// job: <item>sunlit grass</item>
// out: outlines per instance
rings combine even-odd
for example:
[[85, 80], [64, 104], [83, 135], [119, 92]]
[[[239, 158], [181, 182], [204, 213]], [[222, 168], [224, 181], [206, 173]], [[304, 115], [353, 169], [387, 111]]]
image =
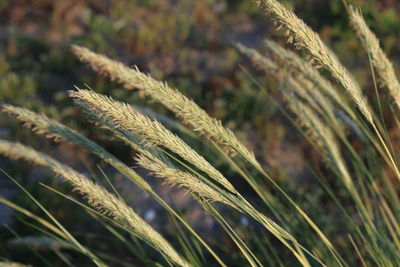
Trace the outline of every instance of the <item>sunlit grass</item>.
[[[1, 107], [4, 112], [18, 119], [35, 132], [60, 141], [72, 143], [91, 152], [113, 167], [154, 199], [165, 210], [175, 229], [174, 236], [165, 236], [143, 219], [126, 203], [110, 181], [113, 192], [109, 192], [104, 186], [47, 155], [19, 143], [0, 140], [0, 153], [14, 159], [20, 159], [52, 169], [54, 173], [68, 181], [86, 200], [87, 204], [45, 185], [48, 190], [76, 203], [97, 220], [139, 261], [152, 267], [158, 263], [182, 266], [228, 265], [233, 257], [240, 258], [240, 263], [255, 266], [273, 265], [332, 266], [379, 265], [388, 266], [400, 264], [400, 250], [399, 200], [396, 188], [400, 179], [397, 151], [393, 146], [381, 114], [382, 104], [394, 104], [392, 115], [396, 120], [400, 91], [392, 64], [379, 47], [379, 41], [369, 29], [359, 12], [348, 5], [350, 19], [370, 58], [375, 85], [378, 107], [372, 106], [361, 87], [331, 49], [326, 46], [318, 35], [291, 11], [275, 0], [256, 0], [257, 4], [272, 18], [278, 30], [283, 30], [289, 42], [310, 56], [308, 62], [300, 55], [269, 40], [265, 42], [266, 54], [240, 44], [236, 47], [260, 69], [277, 82], [284, 103], [280, 108], [318, 156], [327, 172], [318, 171], [319, 166], [308, 166], [321, 186], [325, 198], [334, 203], [334, 214], [327, 216], [323, 205], [317, 201], [311, 202], [311, 208], [305, 205], [314, 196], [294, 197], [287, 185], [279, 183], [277, 178], [233, 132], [207, 113], [193, 101], [165, 82], [155, 80], [149, 75], [80, 46], [72, 46], [73, 53], [82, 61], [88, 63], [96, 71], [120, 83], [128, 89], [136, 89], [152, 101], [158, 102], [170, 110], [185, 127], [175, 127], [192, 132], [184, 138], [166, 127], [163, 123], [144, 114], [133, 106], [87, 89], [74, 88], [69, 95], [95, 126], [105, 129], [136, 152], [136, 164], [167, 183], [181, 188], [195, 199], [201, 207], [213, 217], [219, 228], [236, 248], [235, 255], [230, 255], [215, 236], [205, 236], [191, 226], [185, 217], [163, 199], [140, 174], [90, 139], [61, 123], [26, 109], [6, 104]], [[111, 255], [93, 252], [88, 245], [83, 245], [21, 185], [9, 177], [46, 214], [43, 218], [4, 198], [0, 198], [1, 202], [33, 220], [45, 230], [47, 235], [64, 242], [99, 266], [107, 265], [114, 260]], [[256, 198], [245, 195], [235, 181], [216, 166], [213, 160], [201, 154], [187, 139], [201, 140], [203, 145], [253, 189]], [[162, 257], [147, 257], [145, 250], [154, 248]], [[382, 98], [381, 87], [389, 92], [392, 103]], [[243, 228], [236, 219], [239, 215], [246, 220]], [[139, 239], [150, 246], [144, 248], [136, 243]], [[70, 262], [61, 254], [57, 254], [66, 263]], [[327, 224], [321, 219], [329, 217], [331, 221]], [[321, 67], [329, 76], [321, 75]], [[354, 138], [360, 145], [354, 147]], [[335, 219], [341, 223], [335, 226]]]

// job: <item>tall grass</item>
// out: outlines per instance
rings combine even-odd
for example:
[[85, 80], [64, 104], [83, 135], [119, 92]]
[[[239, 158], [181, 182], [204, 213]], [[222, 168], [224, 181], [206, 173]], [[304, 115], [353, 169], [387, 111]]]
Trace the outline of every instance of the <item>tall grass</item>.
[[[12, 158], [21, 158], [33, 163], [51, 168], [54, 173], [71, 183], [76, 191], [85, 196], [91, 206], [105, 214], [110, 216], [123, 224], [130, 230], [136, 233], [142, 239], [149, 243], [161, 253], [165, 254], [171, 261], [180, 266], [192, 266], [176, 252], [167, 241], [143, 219], [138, 215], [120, 199], [115, 195], [110, 193], [103, 187], [94, 183], [88, 178], [69, 167], [42, 153], [30, 148], [17, 143], [13, 144], [6, 141], [0, 141], [1, 152]], [[6, 147], [12, 147], [9, 149]]]
[[[291, 11], [275, 0], [256, 0], [257, 4], [272, 18], [278, 30], [283, 30], [290, 43], [308, 53], [312, 61], [307, 61], [295, 52], [285, 48], [270, 40], [265, 41], [266, 54], [237, 43], [238, 50], [252, 61], [256, 66], [277, 82], [284, 104], [279, 107], [319, 157], [327, 172], [318, 171], [318, 165], [309, 168], [324, 191], [324, 197], [334, 204], [328, 225], [322, 221], [325, 206], [315, 200], [310, 208], [277, 179], [236, 136], [233, 131], [225, 127], [177, 89], [172, 88], [165, 82], [155, 80], [149, 75], [80, 46], [72, 45], [72, 52], [82, 61], [88, 63], [97, 72], [119, 82], [128, 89], [137, 89], [152, 101], [158, 102], [174, 113], [179, 121], [190, 128], [196, 134], [184, 137], [173, 132], [160, 122], [145, 115], [130, 104], [121, 102], [87, 89], [74, 88], [69, 95], [95, 126], [106, 129], [136, 152], [135, 163], [168, 184], [180, 187], [191, 195], [214, 219], [236, 247], [241, 262], [253, 266], [273, 265], [332, 266], [394, 266], [400, 264], [400, 237], [398, 185], [400, 178], [398, 159], [398, 148], [393, 147], [385, 122], [377, 113], [382, 113], [382, 105], [374, 107], [352, 75], [315, 32]], [[111, 193], [82, 174], [42, 153], [18, 143], [0, 141], [0, 153], [14, 159], [22, 159], [51, 168], [56, 174], [71, 183], [76, 190], [81, 193], [99, 216], [98, 220], [110, 227], [116, 225], [148, 244], [162, 255], [166, 264], [182, 266], [202, 266], [217, 263], [224, 267], [230, 255], [222, 252], [217, 240], [210, 246], [207, 241], [213, 237], [201, 237], [178, 212], [156, 193], [144, 178], [100, 146], [83, 135], [56, 121], [23, 108], [4, 104], [2, 110], [18, 119], [35, 132], [63, 142], [70, 142], [95, 154], [152, 196], [176, 222], [175, 226], [179, 231], [184, 227], [186, 233], [167, 240], [127, 205], [118, 194]], [[360, 12], [351, 6], [347, 6], [351, 22], [369, 57], [372, 68], [372, 77], [378, 76], [376, 87], [378, 104], [388, 99], [382, 98], [378, 87], [387, 89], [390, 95], [388, 103], [395, 105], [390, 115], [396, 118], [400, 100], [400, 88], [393, 66], [380, 48], [378, 39], [368, 27]], [[211, 159], [190, 145], [190, 139], [202, 137], [203, 146], [219, 159], [251, 187], [258, 199], [249, 198], [231, 177], [215, 165]], [[106, 259], [93, 254], [76, 240], [36, 217], [30, 215], [48, 228], [79, 247], [79, 251], [101, 266]], [[243, 232], [240, 228], [232, 226], [238, 214], [251, 219], [256, 229]], [[323, 67], [334, 79], [334, 83], [318, 71]], [[5, 200], [1, 202], [25, 214], [30, 214]], [[266, 92], [272, 102], [279, 105], [279, 101]], [[173, 242], [178, 240], [181, 245], [179, 251]], [[204, 248], [210, 256], [204, 257]], [[361, 145], [355, 146], [354, 138]], [[121, 241], [125, 238], [115, 234]]]

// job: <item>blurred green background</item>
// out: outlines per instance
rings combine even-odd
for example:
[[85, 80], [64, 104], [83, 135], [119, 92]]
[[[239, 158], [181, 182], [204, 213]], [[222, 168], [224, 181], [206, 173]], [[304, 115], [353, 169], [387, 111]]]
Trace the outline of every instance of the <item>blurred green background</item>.
[[[251, 1], [231, 0], [124, 0], [115, 1], [76, 0], [0, 0], [0, 102], [21, 106], [41, 112], [82, 132], [133, 166], [132, 155], [128, 148], [109, 140], [105, 135], [90, 124], [67, 96], [67, 91], [86, 84], [96, 91], [139, 106], [148, 107], [161, 114], [173, 116], [159, 105], [149, 104], [139, 95], [101, 77], [76, 59], [69, 51], [70, 44], [79, 44], [131, 66], [135, 65], [155, 78], [166, 81], [190, 97], [210, 114], [219, 119], [236, 133], [281, 182], [290, 184], [294, 188], [293, 180], [306, 179], [302, 157], [307, 154], [310, 161], [314, 160], [299, 136], [288, 131], [289, 124], [272, 102], [268, 101], [264, 88], [273, 96], [278, 94], [274, 88], [274, 81], [254, 69], [249, 62], [234, 49], [233, 44], [238, 41], [252, 47], [261, 48], [264, 37], [284, 42], [279, 33], [275, 33], [270, 22]], [[315, 30], [320, 33], [323, 38], [353, 72], [368, 93], [371, 89], [370, 77], [365, 75], [369, 67], [365, 53], [350, 27], [342, 0], [293, 0], [284, 2], [289, 6]], [[49, 193], [37, 184], [37, 177], [49, 184], [56, 184], [49, 171], [0, 157], [0, 168], [22, 183], [39, 199], [43, 200], [51, 211], [66, 224], [78, 232], [84, 232], [94, 221], [82, 219], [70, 203], [54, 195], [51, 201], [45, 200]], [[77, 147], [66, 144], [57, 144], [23, 129], [20, 123], [1, 113], [0, 118], [0, 138], [22, 142], [46, 152], [81, 170], [98, 173], [97, 164], [103, 164]], [[400, 53], [400, 2], [396, 0], [354, 0], [349, 2], [361, 7], [368, 22], [381, 41], [383, 47], [397, 68]], [[37, 209], [4, 175], [0, 173], [0, 195], [7, 197], [32, 210]], [[0, 224], [10, 224], [22, 235], [32, 234], [10, 211], [0, 206]], [[5, 242], [13, 235], [0, 225], [0, 256], [12, 256], [18, 258]], [[152, 205], [144, 198], [131, 200], [143, 202], [143, 212]], [[260, 84], [261, 89], [254, 85], [253, 78]], [[303, 192], [294, 192], [301, 197]]]

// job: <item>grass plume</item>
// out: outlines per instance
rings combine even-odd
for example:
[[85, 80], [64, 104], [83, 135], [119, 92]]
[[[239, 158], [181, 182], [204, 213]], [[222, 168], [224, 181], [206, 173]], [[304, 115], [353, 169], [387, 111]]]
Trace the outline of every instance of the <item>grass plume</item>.
[[315, 62], [319, 66], [325, 67], [332, 75], [343, 87], [365, 117], [371, 124], [374, 124], [372, 112], [368, 102], [364, 96], [361, 89], [350, 73], [348, 71], [340, 62], [336, 56], [323, 42], [317, 33], [314, 32], [304, 21], [299, 18], [291, 11], [286, 8], [279, 2], [275, 0], [255, 0], [259, 7], [265, 11], [268, 15], [272, 16], [278, 30], [282, 29], [287, 37], [289, 43], [294, 43], [297, 49], [305, 49]]
[[228, 180], [207, 161], [178, 137], [165, 128], [165, 127], [156, 121], [148, 118], [135, 110], [129, 105], [115, 101], [108, 97], [101, 95], [89, 90], [78, 89], [75, 91], [70, 91], [70, 96], [76, 99], [77, 103], [85, 108], [90, 110], [100, 118], [111, 121], [117, 127], [131, 132], [137, 135], [143, 139], [143, 144], [149, 146], [159, 146], [164, 147], [172, 151], [206, 174], [212, 179], [222, 185], [227, 192], [236, 198], [236, 202], [235, 207], [241, 211], [248, 214], [260, 223], [274, 235], [287, 247], [288, 247], [300, 262], [306, 262], [306, 260], [293, 246], [299, 245], [293, 236], [292, 236], [280, 226], [257, 210], [241, 196]]
[[178, 266], [191, 266], [183, 257], [179, 255], [166, 239], [165, 239], [143, 219], [122, 201], [116, 196], [110, 193], [102, 187], [92, 182], [88, 178], [81, 174], [64, 165], [52, 167], [54, 172], [72, 184], [79, 193], [85, 196], [90, 204], [98, 210], [105, 214], [106, 214], [123, 223], [138, 235], [138, 237], [147, 242], [161, 253], [167, 257]]
[[120, 171], [144, 189], [150, 192], [151, 188], [150, 185], [144, 180], [132, 169], [128, 167], [118, 159], [103, 148], [76, 131], [58, 122], [50, 119], [46, 116], [42, 114], [38, 114], [27, 109], [5, 104], [2, 107], [2, 111], [14, 116], [19, 120], [23, 122], [26, 127], [30, 128], [35, 132], [39, 134], [44, 134], [49, 138], [53, 138], [56, 140], [62, 140], [73, 143], [90, 151], [97, 155], [103, 160]]
[[145, 146], [161, 146], [170, 150], [177, 154], [189, 162], [208, 175], [227, 189], [232, 192], [237, 192], [228, 180], [206, 160], [177, 136], [164, 127], [162, 124], [143, 115], [131, 106], [121, 102], [115, 101], [108, 97], [101, 95], [89, 90], [79, 89], [75, 91], [70, 91], [69, 95], [75, 99], [78, 104], [91, 111], [101, 118], [112, 121], [118, 127], [125, 130], [130, 131], [143, 139]]
[[378, 83], [382, 88], [387, 88], [392, 99], [399, 110], [400, 108], [400, 85], [395, 73], [393, 65], [387, 57], [383, 51], [381, 47], [378, 39], [375, 35], [369, 28], [362, 15], [360, 11], [350, 5], [349, 9], [350, 19], [351, 24], [355, 30], [365, 49], [370, 56], [371, 62], [377, 73], [379, 78]]
[[177, 90], [169, 87], [167, 83], [158, 81], [147, 75], [139, 71], [138, 67], [132, 68], [128, 67], [103, 55], [97, 54], [91, 51], [86, 48], [74, 45], [71, 50], [81, 61], [89, 63], [93, 69], [101, 74], [108, 76], [113, 80], [123, 84], [126, 88], [131, 89], [137, 88], [147, 96], [160, 103], [176, 114], [184, 123], [190, 126], [197, 132], [221, 144], [224, 149], [232, 155], [239, 154], [254, 165], [259, 166], [259, 164], [255, 158], [254, 154], [247, 149], [236, 137], [232, 131], [222, 126], [220, 121], [211, 117], [193, 101], [182, 94]]
[[[23, 121], [25, 126], [30, 128], [37, 133], [44, 134], [48, 137], [73, 143], [85, 148], [98, 156], [106, 162], [115, 168], [136, 184], [141, 188], [146, 191], [169, 212], [179, 220], [200, 242], [213, 256], [222, 266], [226, 266], [222, 261], [208, 245], [180, 215], [176, 211], [154, 192], [149, 184], [131, 168], [127, 166], [113, 155], [108, 152], [100, 146], [74, 130], [56, 121], [49, 119], [46, 115], [36, 113], [26, 109], [4, 104], [2, 107], [2, 111], [14, 116]], [[136, 150], [143, 153], [147, 150], [151, 151], [153, 155], [157, 155], [162, 158], [162, 154], [150, 147], [144, 147], [138, 143], [138, 137], [128, 131], [122, 129], [118, 129], [110, 122], [104, 121], [100, 122], [95, 122], [103, 125], [101, 126], [112, 131], [120, 138]], [[92, 115], [93, 120], [97, 119]]]
[[101, 186], [93, 182], [85, 176], [77, 172], [68, 166], [61, 163], [51, 157], [32, 148], [23, 145], [19, 143], [14, 143], [0, 139], [0, 153], [14, 159], [22, 159], [35, 164], [50, 168], [58, 175], [73, 185], [75, 190], [84, 195], [90, 204], [98, 210], [107, 215], [108, 215], [121, 222], [138, 235], [143, 240], [148, 243], [160, 252], [168, 257], [172, 261], [179, 266], [191, 266], [184, 258], [180, 256], [170, 244], [160, 234], [138, 215], [119, 198], [109, 192]]
[[229, 201], [223, 196], [212, 188], [189, 173], [169, 166], [162, 161], [151, 155], [146, 155], [146, 156], [142, 154], [136, 158], [137, 163], [142, 167], [148, 170], [157, 177], [164, 179], [166, 183], [180, 187], [184, 188], [184, 190], [191, 193], [196, 199], [201, 198], [208, 201], [216, 202], [220, 202], [229, 205], [231, 205]]

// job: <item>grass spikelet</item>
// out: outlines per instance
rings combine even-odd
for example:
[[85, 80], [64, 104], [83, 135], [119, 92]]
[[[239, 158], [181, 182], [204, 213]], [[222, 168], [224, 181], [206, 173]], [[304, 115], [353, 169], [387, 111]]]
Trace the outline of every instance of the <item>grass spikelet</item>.
[[316, 63], [330, 71], [332, 75], [343, 87], [365, 117], [371, 124], [374, 124], [372, 112], [368, 103], [368, 102], [362, 93], [362, 90], [352, 76], [340, 62], [336, 56], [323, 42], [317, 34], [291, 11], [285, 8], [282, 4], [275, 0], [254, 0], [267, 14], [272, 16], [275, 24], [279, 25], [278, 29], [283, 29], [285, 34], [289, 39], [289, 43], [293, 42], [296, 48], [306, 50], [313, 58]]
[[395, 71], [393, 65], [387, 57], [380, 46], [379, 40], [375, 35], [369, 28], [362, 15], [360, 11], [356, 9], [352, 6], [350, 6], [349, 11], [351, 24], [355, 30], [364, 47], [370, 56], [372, 65], [375, 68], [379, 78], [377, 83], [383, 88], [387, 88], [391, 96], [391, 97], [398, 109], [400, 109], [400, 85], [396, 76]]
[[44, 115], [36, 113], [26, 109], [6, 104], [2, 106], [2, 110], [7, 113], [14, 116], [18, 119], [23, 122], [26, 127], [30, 128], [35, 132], [39, 134], [45, 134], [48, 138], [53, 138], [58, 141], [62, 140], [76, 144], [81, 147], [85, 148], [94, 153], [106, 162], [120, 171], [144, 189], [150, 192], [151, 188], [150, 185], [145, 181], [132, 169], [128, 167], [114, 156], [98, 145], [81, 134], [58, 122], [50, 119]]
[[122, 201], [113, 194], [110, 193], [102, 187], [94, 183], [81, 174], [66, 166], [57, 166], [52, 168], [55, 173], [70, 182], [80, 194], [84, 195], [92, 206], [103, 213], [106, 214], [123, 223], [137, 234], [140, 238], [148, 243], [168, 258], [178, 266], [191, 266], [186, 260], [179, 255], [166, 239], [163, 238], [159, 233]]
[[123, 84], [124, 87], [128, 89], [142, 89], [139, 84], [134, 83], [133, 78], [134, 76], [132, 75], [136, 70], [129, 67], [117, 61], [112, 60], [106, 56], [93, 52], [85, 47], [80, 46], [76, 45], [72, 45], [71, 50], [76, 57], [81, 61], [90, 64], [93, 70], [104, 76], [109, 77], [113, 81]]
[[190, 266], [172, 247], [163, 237], [121, 200], [109, 192], [101, 186], [96, 184], [86, 177], [67, 166], [57, 161], [51, 157], [32, 148], [18, 143], [14, 143], [3, 140], [0, 140], [0, 154], [16, 159], [23, 159], [29, 162], [46, 167], [52, 168], [55, 173], [71, 183], [78, 192], [86, 197], [91, 205], [103, 213], [110, 216], [124, 224], [137, 234], [142, 239], [150, 244], [156, 249], [169, 258], [179, 266]]
[[52, 161], [50, 157], [33, 149], [16, 142], [11, 142], [4, 140], [0, 139], [0, 154], [15, 160], [22, 159], [23, 159], [32, 163], [36, 165], [44, 166], [48, 166], [48, 164], [52, 163]]
[[74, 98], [77, 103], [85, 108], [90, 110], [99, 117], [105, 120], [110, 120], [115, 126], [124, 130], [129, 131], [139, 136], [144, 142], [145, 146], [161, 146], [166, 148], [179, 155], [205, 173], [206, 173], [213, 179], [222, 185], [228, 190], [235, 193], [236, 191], [229, 181], [205, 159], [190, 147], [182, 140], [163, 126], [162, 124], [143, 115], [137, 111], [131, 106], [127, 104], [115, 101], [110, 98], [88, 90], [79, 89], [76, 91], [70, 91], [69, 95]]
[[131, 89], [136, 88], [142, 91], [145, 95], [162, 104], [173, 112], [186, 124], [190, 126], [197, 132], [222, 145], [223, 148], [233, 156], [238, 154], [254, 165], [259, 167], [259, 164], [255, 158], [254, 154], [247, 149], [236, 137], [232, 131], [222, 126], [221, 122], [211, 117], [202, 109], [198, 105], [175, 89], [170, 88], [167, 83], [158, 81], [139, 71], [137, 67], [132, 69], [116, 61], [111, 60], [105, 56], [97, 54], [83, 47], [74, 45], [71, 50], [81, 61], [89, 63], [94, 70], [115, 80], [123, 84], [126, 88]]
[[141, 142], [140, 137], [136, 135], [129, 131], [119, 128], [113, 123], [109, 120], [102, 118], [98, 117], [95, 112], [92, 111], [85, 108], [85, 112], [88, 117], [89, 122], [90, 121], [100, 128], [110, 131], [113, 135], [121, 140], [127, 145], [140, 154], [153, 155], [161, 159], [166, 163], [168, 160], [168, 164], [172, 164], [166, 156], [160, 151], [157, 148], [153, 147], [144, 146]]
[[183, 187], [186, 191], [191, 193], [196, 198], [200, 197], [205, 200], [215, 202], [220, 202], [228, 205], [232, 205], [228, 200], [212, 188], [189, 173], [184, 171], [169, 167], [167, 164], [151, 155], [141, 155], [136, 158], [137, 163], [142, 167], [150, 171], [154, 175], [159, 178], [163, 178], [166, 183], [180, 187]]

